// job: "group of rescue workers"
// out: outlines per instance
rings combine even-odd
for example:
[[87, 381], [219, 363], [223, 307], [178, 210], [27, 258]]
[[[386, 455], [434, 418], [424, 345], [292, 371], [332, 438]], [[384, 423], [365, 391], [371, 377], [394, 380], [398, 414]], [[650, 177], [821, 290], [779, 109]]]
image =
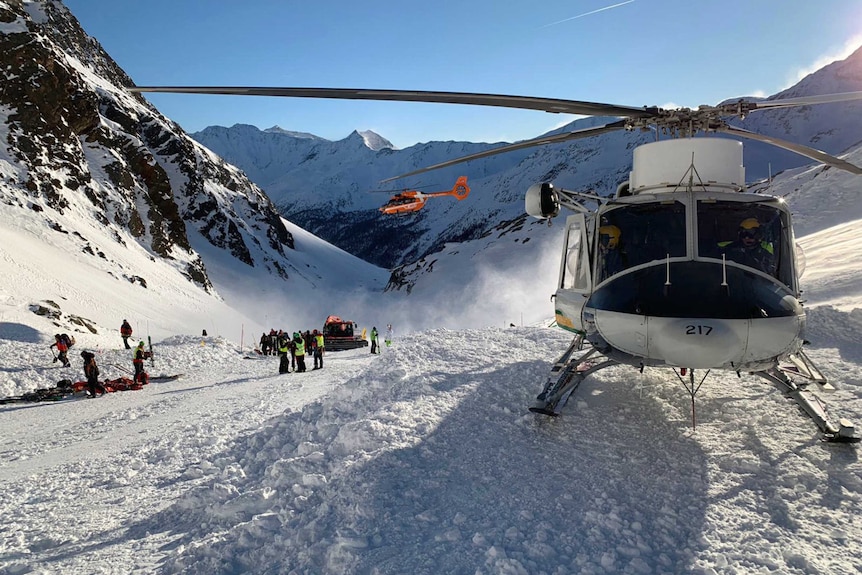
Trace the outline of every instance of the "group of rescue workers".
[[[290, 335], [285, 331], [272, 329], [269, 334], [263, 333], [259, 341], [260, 345], [259, 352], [264, 355], [276, 355], [280, 357], [279, 366], [279, 373], [306, 372], [305, 356], [310, 354], [314, 359], [313, 370], [322, 369], [325, 346], [324, 334], [315, 329], [302, 333], [297, 331]], [[125, 349], [133, 349], [134, 384], [143, 385], [148, 384], [148, 376], [144, 368], [144, 361], [152, 357], [152, 352], [145, 349], [145, 342], [141, 341], [133, 348], [128, 343], [134, 331], [128, 321], [124, 319], [120, 328], [120, 333]], [[81, 354], [85, 376], [88, 383], [88, 394], [90, 398], [100, 397], [106, 393], [104, 386], [99, 383], [98, 377], [100, 372], [93, 353], [83, 350]], [[55, 362], [60, 361], [65, 368], [71, 366], [67, 356], [68, 349], [74, 344], [74, 339], [70, 339], [66, 334], [57, 334], [52, 349], [56, 347], [58, 352], [54, 358]], [[375, 326], [372, 332], [372, 353], [379, 353], [377, 342], [377, 331]], [[389, 345], [391, 336], [387, 336], [387, 345]]]
[[[152, 352], [145, 349], [145, 342], [141, 340], [134, 349], [129, 345], [128, 340], [133, 334], [132, 328], [127, 320], [123, 320], [120, 330], [121, 335], [126, 349], [133, 349], [132, 360], [134, 369], [133, 384], [138, 385], [144, 385], [148, 383], [148, 375], [144, 368], [144, 361], [152, 357]], [[95, 354], [84, 349], [80, 354], [83, 360], [83, 367], [88, 386], [88, 398], [102, 397], [106, 392], [106, 388], [99, 382], [100, 371], [95, 359]], [[71, 367], [67, 354], [69, 350], [75, 343], [74, 338], [64, 334], [55, 334], [55, 342], [49, 347], [56, 348], [58, 353], [54, 357], [54, 362], [60, 361], [64, 367]]]
[[305, 356], [312, 355], [314, 362], [313, 370], [322, 369], [325, 346], [324, 336], [316, 329], [302, 333], [297, 331], [290, 335], [285, 331], [272, 329], [269, 334], [263, 333], [259, 342], [260, 346], [259, 351], [264, 355], [276, 355], [280, 356], [279, 373], [306, 372]]

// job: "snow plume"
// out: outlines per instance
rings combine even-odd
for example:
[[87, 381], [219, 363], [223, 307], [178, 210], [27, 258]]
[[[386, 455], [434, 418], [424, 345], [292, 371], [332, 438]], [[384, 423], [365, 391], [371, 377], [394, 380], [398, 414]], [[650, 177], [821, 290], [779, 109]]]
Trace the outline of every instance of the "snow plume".
[[549, 298], [554, 291], [559, 271], [560, 244], [554, 237], [542, 242], [536, 241], [531, 248], [516, 258], [509, 255], [512, 248], [509, 242], [498, 243], [474, 253], [469, 243], [429, 256], [429, 269], [419, 278], [409, 297], [395, 298], [386, 311], [408, 330], [425, 329], [433, 325], [450, 329], [489, 327], [503, 327], [515, 324], [533, 325], [553, 315], [553, 305]]
[[[461, 329], [543, 323], [554, 313], [550, 297], [554, 292], [558, 276], [562, 226], [548, 237], [525, 241], [522, 235], [509, 236], [502, 241], [488, 242], [481, 240], [447, 247], [424, 260], [424, 264], [415, 275], [416, 282], [409, 294], [405, 290], [377, 293], [361, 288], [359, 276], [346, 275], [340, 290], [319, 286], [309, 291], [308, 296], [288, 302], [278, 293], [271, 294], [256, 307], [266, 310], [269, 318], [283, 318], [289, 327], [319, 327], [327, 315], [339, 315], [342, 319], [356, 321], [361, 328], [377, 327], [383, 335], [386, 324], [392, 324], [400, 335], [432, 328]], [[513, 241], [525, 244], [517, 250], [512, 247]]]

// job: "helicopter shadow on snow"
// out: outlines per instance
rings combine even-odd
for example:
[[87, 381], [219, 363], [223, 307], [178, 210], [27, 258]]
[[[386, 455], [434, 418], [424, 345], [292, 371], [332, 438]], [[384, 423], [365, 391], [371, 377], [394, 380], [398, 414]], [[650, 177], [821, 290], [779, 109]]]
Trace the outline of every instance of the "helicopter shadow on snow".
[[[498, 548], [530, 570], [552, 570], [553, 565], [574, 565], [578, 558], [599, 565], [609, 553], [625, 564], [632, 560], [633, 541], [642, 539], [650, 551], [636, 551], [634, 559], [656, 570], [689, 567], [691, 556], [678, 541], [698, 541], [704, 529], [708, 486], [706, 456], [695, 441], [680, 434], [678, 422], [669, 422], [658, 400], [633, 393], [630, 382], [604, 377], [587, 379], [561, 418], [540, 418], [525, 410], [534, 390], [527, 384], [513, 392], [512, 382], [533, 382], [547, 375], [547, 362], [531, 360], [474, 373], [425, 372], [413, 382], [391, 377], [392, 387], [349, 402], [315, 402], [296, 412], [279, 415], [254, 434], [240, 437], [213, 461], [244, 461], [240, 493], [250, 494], [271, 488], [285, 495], [256, 503], [216, 500], [209, 478], [167, 508], [129, 527], [125, 538], [169, 531], [172, 542], [163, 547], [166, 553], [202, 536], [198, 529], [216, 514], [225, 522], [221, 508], [231, 508], [231, 528], [240, 539], [251, 518], [267, 511], [258, 505], [278, 507], [282, 516], [301, 500], [296, 516], [314, 516], [315, 542], [303, 544], [302, 556], [322, 566], [333, 553], [351, 556], [357, 561], [357, 572], [401, 573], [415, 565], [434, 565], [436, 572], [459, 572], [485, 564]], [[462, 398], [428, 432], [420, 431], [407, 447], [386, 450], [361, 440], [369, 432], [368, 421], [384, 413], [379, 425], [388, 426], [388, 406], [427, 398], [429, 385], [442, 394]], [[299, 552], [283, 542], [282, 529], [305, 529], [299, 524], [255, 531], [254, 540], [270, 559], [279, 545], [284, 545], [284, 569]], [[367, 446], [375, 453], [360, 466], [344, 462]], [[324, 472], [328, 481], [309, 490], [300, 480]], [[297, 456], [296, 448], [313, 438], [315, 455]], [[299, 499], [282, 485], [293, 477], [304, 496]], [[547, 549], [566, 549], [534, 557], [537, 540]], [[344, 450], [344, 437], [355, 437], [360, 447]]]
[[[426, 565], [431, 558], [442, 572], [454, 572], [483, 565], [494, 547], [503, 549], [507, 558], [519, 561], [528, 572], [553, 571], [555, 566], [572, 566], [584, 559], [598, 566], [606, 555], [624, 563], [634, 559], [658, 572], [665, 560], [678, 567], [689, 561], [675, 542], [698, 539], [705, 523], [706, 497], [705, 456], [694, 441], [680, 436], [677, 425], [668, 422], [660, 407], [650, 397], [640, 398], [626, 381], [610, 381], [604, 376], [587, 378], [557, 419], [529, 414], [526, 409], [537, 390], [527, 384], [513, 394], [511, 384], [501, 388], [500, 382], [535, 382], [548, 375], [546, 361], [525, 361], [483, 373], [453, 374], [435, 372], [431, 386], [444, 393], [459, 393], [466, 382], [471, 388], [459, 403], [418, 445], [386, 454], [375, 461], [359, 483], [370, 486], [365, 505], [391, 519], [390, 529], [400, 534], [383, 549], [369, 551], [360, 561], [358, 573], [378, 569], [383, 573], [396, 573], [399, 565]], [[637, 534], [641, 532], [651, 548], [650, 553], [625, 556]], [[415, 549], [411, 541], [431, 541], [452, 538], [447, 549]], [[556, 552], [540, 558], [533, 555], [535, 541], [541, 541]], [[670, 516], [686, 515], [671, 528], [665, 527]], [[453, 510], [463, 510], [463, 518], [447, 516]]]
[[0, 340], [5, 340], [23, 343], [42, 343], [42, 338], [40, 332], [32, 327], [18, 323], [0, 322]]

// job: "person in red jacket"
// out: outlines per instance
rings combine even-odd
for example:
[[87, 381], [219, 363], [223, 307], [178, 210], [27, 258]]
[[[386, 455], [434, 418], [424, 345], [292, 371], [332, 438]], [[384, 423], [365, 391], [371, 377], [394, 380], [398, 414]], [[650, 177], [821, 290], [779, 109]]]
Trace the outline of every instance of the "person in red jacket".
[[126, 349], [132, 349], [128, 342], [128, 339], [132, 336], [133, 332], [132, 328], [128, 321], [124, 319], [121, 326], [120, 331], [123, 342]]
[[56, 362], [57, 360], [61, 361], [64, 367], [70, 367], [70, 363], [67, 357], [68, 346], [61, 336], [60, 334], [55, 334], [55, 343], [50, 346], [51, 348], [56, 347], [58, 352], [57, 358], [56, 356], [54, 360]]

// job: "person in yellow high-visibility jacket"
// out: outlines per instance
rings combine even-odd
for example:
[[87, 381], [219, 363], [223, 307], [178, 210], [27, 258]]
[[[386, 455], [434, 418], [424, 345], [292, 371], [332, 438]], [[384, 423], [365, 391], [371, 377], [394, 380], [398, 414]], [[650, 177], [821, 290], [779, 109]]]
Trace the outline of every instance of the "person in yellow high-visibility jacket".
[[295, 332], [294, 335], [293, 341], [295, 348], [296, 368], [295, 372], [306, 372], [305, 359], [305, 344], [304, 339], [299, 332]]
[[323, 368], [324, 343], [324, 336], [315, 329], [312, 333], [316, 345], [315, 345], [313, 354], [314, 360], [314, 370]]
[[379, 353], [379, 349], [378, 332], [376, 326], [372, 328], [370, 336], [371, 346], [371, 354], [375, 354]]

